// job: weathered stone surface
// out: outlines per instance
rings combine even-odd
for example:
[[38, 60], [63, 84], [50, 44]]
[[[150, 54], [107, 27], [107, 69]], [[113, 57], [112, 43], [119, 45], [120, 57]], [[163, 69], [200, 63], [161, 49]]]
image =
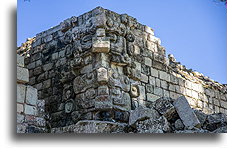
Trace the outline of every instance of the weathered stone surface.
[[136, 122], [136, 125], [137, 133], [163, 133], [170, 132], [170, 127], [168, 122], [166, 118], [162, 116], [161, 117], [156, 119], [152, 118], [154, 119], [149, 119], [142, 121], [140, 121]]
[[28, 69], [20, 67], [17, 67], [17, 82], [24, 83], [28, 83], [29, 81], [29, 74]]
[[143, 120], [151, 118], [151, 119], [155, 119], [159, 117], [159, 115], [157, 111], [151, 108], [152, 109], [148, 108], [145, 108], [141, 106], [137, 107], [134, 111], [133, 109], [130, 113], [129, 120], [129, 125], [132, 125], [137, 121]]
[[26, 108], [24, 110], [25, 114], [32, 115], [36, 115], [37, 113], [36, 107], [25, 104], [24, 108]]
[[184, 129], [184, 125], [182, 121], [179, 119], [177, 119], [174, 124], [175, 129], [178, 130], [183, 130]]
[[22, 84], [17, 84], [17, 102], [22, 103], [24, 103], [25, 99], [26, 90], [26, 86]]
[[23, 113], [24, 112], [24, 108], [23, 104], [17, 104], [17, 112], [19, 113]]
[[212, 133], [227, 133], [227, 126], [222, 126], [224, 127], [221, 127], [213, 131]]
[[[209, 120], [200, 112], [195, 111], [192, 113], [189, 106], [179, 101], [178, 112], [174, 111], [174, 107], [171, 102], [160, 101], [159, 97], [170, 97], [174, 100], [180, 96], [185, 95], [191, 107], [199, 109], [206, 113], [227, 112], [227, 87], [210, 79], [202, 74], [187, 68], [175, 59], [173, 55], [166, 56], [165, 48], [161, 46], [161, 42], [159, 38], [155, 37], [152, 29], [139, 23], [136, 19], [125, 14], [119, 14], [99, 7], [78, 17], [73, 16], [54, 27], [38, 34], [33, 38], [29, 39], [17, 50], [19, 54], [25, 57], [24, 65], [22, 58], [17, 59], [18, 66], [24, 70], [23, 66], [29, 68], [29, 77], [26, 73], [26, 78], [30, 77], [29, 84], [37, 88], [39, 99], [45, 99], [46, 105], [37, 106], [34, 100], [25, 100], [23, 88], [19, 88], [22, 93], [18, 93], [17, 100], [19, 106], [30, 105], [36, 108], [40, 123], [35, 122], [35, 118], [29, 118], [32, 120], [26, 127], [24, 131], [31, 133], [41, 131], [45, 122], [41, 122], [43, 117], [48, 118], [47, 127], [64, 127], [76, 123], [81, 120], [103, 120], [107, 121], [128, 123], [129, 117], [129, 112], [141, 106], [151, 108], [152, 112], [157, 112], [170, 123], [170, 128], [182, 132], [198, 132], [194, 126], [199, 127], [197, 123], [196, 115], [204, 130], [213, 131], [226, 125], [225, 122], [215, 122], [217, 120], [225, 118], [221, 116], [214, 119], [209, 116]], [[141, 113], [141, 117], [138, 116], [138, 120], [153, 120], [143, 124], [148, 126], [143, 132], [151, 131], [167, 132], [163, 130], [158, 130], [163, 127], [159, 122], [148, 115]], [[33, 109], [25, 106], [26, 113], [33, 114]], [[17, 82], [20, 83], [27, 83], [28, 79]], [[136, 129], [134, 127], [128, 126], [127, 132], [130, 132], [130, 128]], [[182, 128], [181, 120], [187, 126]], [[159, 120], [165, 124], [165, 119]], [[35, 125], [30, 125], [30, 123], [36, 123]], [[22, 113], [22, 109], [17, 111]]]
[[93, 41], [92, 48], [92, 52], [104, 53], [108, 53], [110, 50], [110, 44], [109, 40], [102, 38], [94, 38]]
[[175, 108], [172, 104], [172, 99], [170, 98], [162, 97], [155, 101], [154, 107], [159, 113], [167, 118], [167, 120], [170, 120], [176, 112]]
[[201, 111], [197, 110], [194, 110], [194, 112], [196, 115], [202, 126], [204, 124], [206, 120], [208, 115], [207, 115]]
[[27, 86], [26, 97], [26, 103], [32, 105], [36, 105], [38, 97], [37, 99], [38, 96], [37, 91], [38, 90], [33, 87], [29, 86]]
[[194, 112], [188, 103], [186, 98], [183, 96], [181, 97], [180, 97], [176, 100], [173, 102], [174, 107], [175, 107], [178, 114], [184, 124], [187, 128], [200, 127], [201, 125], [201, 124], [198, 119]]
[[101, 121], [87, 120], [83, 120], [81, 121], [80, 121], [76, 124], [61, 128], [55, 128], [51, 130], [51, 133], [124, 133], [124, 129], [126, 125], [126, 124], [115, 123], [106, 121]]
[[101, 83], [107, 83], [108, 81], [108, 73], [106, 68], [102, 67], [100, 68], [98, 68], [97, 71], [97, 81]]
[[17, 54], [17, 66], [24, 67], [24, 57]]
[[218, 114], [212, 114], [207, 116], [207, 120], [204, 126], [207, 130], [212, 131], [217, 130], [215, 129], [219, 128], [223, 127], [227, 125], [227, 120], [226, 115], [221, 113], [216, 113]]

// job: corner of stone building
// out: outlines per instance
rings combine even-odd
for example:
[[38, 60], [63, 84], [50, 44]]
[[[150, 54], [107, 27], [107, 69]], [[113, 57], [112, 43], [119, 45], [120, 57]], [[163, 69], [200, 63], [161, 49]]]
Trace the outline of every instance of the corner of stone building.
[[29, 73], [28, 69], [24, 67], [24, 57], [17, 54], [17, 102], [16, 100], [17, 106], [17, 133], [42, 133], [46, 132], [45, 110], [45, 101], [43, 100], [39, 100], [38, 98], [37, 89], [29, 85], [28, 86], [29, 80]]

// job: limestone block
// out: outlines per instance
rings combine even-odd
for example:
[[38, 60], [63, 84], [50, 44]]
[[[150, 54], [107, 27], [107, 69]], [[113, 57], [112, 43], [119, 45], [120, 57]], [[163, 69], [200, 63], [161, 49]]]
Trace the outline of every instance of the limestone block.
[[194, 110], [194, 112], [196, 115], [198, 119], [202, 125], [204, 124], [207, 118], [207, 115], [201, 111], [197, 110]]
[[169, 120], [173, 118], [173, 117], [176, 113], [175, 107], [172, 104], [172, 99], [170, 98], [163, 97], [159, 98], [159, 99], [155, 101], [154, 107], [159, 113], [167, 118], [167, 120]]
[[43, 81], [43, 86], [41, 87], [45, 88], [49, 88], [51, 85], [51, 79], [50, 79]]
[[170, 75], [163, 71], [159, 71], [159, 78], [168, 82], [170, 82]]
[[190, 97], [191, 95], [192, 97], [192, 91], [189, 89], [185, 89], [186, 95]]
[[179, 81], [178, 83], [178, 78], [174, 75], [171, 74], [170, 77], [170, 82], [175, 84], [178, 85]]
[[43, 69], [44, 71], [48, 71], [52, 69], [53, 65], [53, 63], [50, 63], [43, 65]]
[[37, 110], [36, 107], [29, 105], [25, 104], [24, 109], [25, 107], [24, 111], [25, 109], [24, 113], [28, 115], [36, 115], [37, 114]]
[[146, 96], [145, 87], [141, 85], [137, 85], [139, 86], [139, 93], [140, 91], [139, 99], [142, 100], [146, 100]]
[[166, 81], [161, 80], [161, 87], [164, 89], [168, 89], [168, 85]]
[[130, 113], [129, 120], [129, 125], [132, 125], [137, 121], [143, 120], [147, 118], [155, 119], [159, 117], [159, 115], [157, 111], [155, 109], [145, 108], [141, 106], [137, 107], [134, 111], [133, 109]]
[[151, 76], [158, 78], [159, 76], [159, 71], [153, 68], [151, 68]]
[[152, 60], [150, 58], [146, 57], [145, 56], [144, 62], [145, 60], [145, 65], [150, 66], [151, 68], [152, 64]]
[[141, 67], [141, 63], [134, 61], [132, 64], [134, 69], [141, 71], [142, 70]]
[[87, 65], [82, 68], [81, 67], [80, 73], [83, 74], [89, 73], [93, 70], [92, 65], [93, 64], [88, 64], [90, 65]]
[[59, 55], [58, 57], [58, 52], [54, 53], [52, 55], [52, 60], [54, 60], [58, 59]]
[[37, 102], [38, 98], [38, 96], [37, 89], [34, 88], [30, 86], [27, 86], [26, 97], [26, 103], [32, 105], [34, 105], [35, 106]]
[[178, 78], [179, 84], [180, 86], [185, 87], [185, 80], [180, 78], [179, 80]]
[[99, 37], [104, 37], [105, 35], [105, 29], [103, 28], [98, 28], [96, 31], [96, 36]]
[[192, 93], [192, 97], [196, 99], [200, 98], [198, 96], [198, 92], [192, 90], [191, 93]]
[[17, 104], [17, 112], [19, 113], [23, 113], [24, 112], [24, 108], [23, 104]]
[[163, 90], [163, 97], [170, 97], [170, 92], [167, 90]]
[[24, 103], [25, 99], [26, 90], [26, 86], [21, 84], [17, 84], [17, 102], [22, 103]]
[[163, 90], [162, 89], [158, 87], [154, 87], [154, 94], [161, 97], [163, 96]]
[[147, 93], [147, 101], [149, 101], [153, 102], [160, 98], [160, 96], [155, 95], [151, 93]]
[[154, 93], [154, 86], [150, 84], [146, 84], [145, 89], [146, 87], [146, 93]]
[[147, 26], [145, 26], [145, 32], [146, 32], [152, 35], [153, 37], [154, 35], [154, 30], [151, 28]]
[[97, 81], [100, 83], [107, 83], [108, 81], [108, 72], [106, 68], [102, 67], [101, 67], [97, 69]]
[[155, 83], [157, 87], [161, 87], [161, 80], [157, 78], [155, 79]]
[[17, 113], [17, 123], [23, 123], [25, 119], [24, 115], [22, 114]]
[[109, 90], [108, 86], [104, 85], [105, 86], [99, 86], [98, 89], [98, 95], [109, 95]]
[[141, 81], [145, 83], [148, 83], [148, 79], [149, 80], [147, 75], [146, 75], [142, 73], [141, 76]]
[[17, 82], [24, 83], [28, 83], [29, 81], [29, 73], [28, 69], [20, 67], [17, 67]]
[[180, 119], [177, 119], [174, 124], [174, 126], [176, 129], [177, 130], [183, 130], [184, 129], [184, 125]]
[[180, 95], [174, 92], [170, 91], [170, 97], [174, 99], [178, 99], [176, 98], [180, 97]]
[[222, 101], [221, 99], [220, 103], [221, 107], [225, 108], [226, 110], [227, 108], [227, 102], [226, 101]]
[[110, 50], [110, 42], [106, 37], [105, 41], [103, 38], [93, 38], [92, 51], [93, 52], [104, 53], [108, 53]]
[[[214, 98], [214, 105], [219, 106], [220, 106], [220, 103], [218, 99]], [[221, 105], [222, 105], [222, 104], [221, 103]]]
[[17, 66], [24, 67], [24, 57], [17, 54]]
[[187, 100], [184, 96], [183, 96], [179, 97], [179, 98], [175, 100], [173, 104], [176, 109], [177, 112], [180, 118], [184, 124], [187, 128], [200, 127], [201, 125], [201, 124], [198, 119], [194, 112], [190, 106]]
[[189, 89], [193, 88], [192, 87], [191, 84], [193, 83], [187, 80], [185, 82], [185, 87]]
[[109, 98], [111, 97], [107, 95], [103, 95], [101, 96], [97, 96], [95, 99], [95, 108], [98, 109], [111, 109], [113, 107], [113, 103], [111, 98]]
[[155, 77], [149, 76], [149, 83], [154, 86], [155, 86]]

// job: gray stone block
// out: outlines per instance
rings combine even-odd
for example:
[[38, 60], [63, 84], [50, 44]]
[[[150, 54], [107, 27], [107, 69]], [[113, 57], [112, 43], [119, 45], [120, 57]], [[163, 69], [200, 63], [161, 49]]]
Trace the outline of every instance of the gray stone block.
[[17, 84], [17, 102], [20, 103], [24, 103], [25, 99], [26, 90], [26, 86], [22, 84]]
[[24, 57], [17, 54], [17, 66], [24, 67]]
[[36, 106], [38, 98], [38, 96], [37, 89], [34, 88], [30, 86], [27, 86], [26, 97], [26, 103], [32, 105]]
[[201, 125], [201, 124], [198, 119], [194, 112], [190, 106], [187, 100], [184, 96], [183, 96], [179, 97], [179, 98], [175, 100], [173, 104], [176, 109], [177, 112], [183, 123], [187, 128], [200, 127]]
[[17, 82], [24, 83], [28, 83], [29, 81], [29, 74], [28, 69], [20, 67], [17, 67]]
[[131, 111], [129, 118], [129, 125], [132, 125], [137, 121], [148, 119], [155, 119], [160, 117], [158, 113], [155, 109], [145, 108], [141, 106], [138, 107], [134, 110]]

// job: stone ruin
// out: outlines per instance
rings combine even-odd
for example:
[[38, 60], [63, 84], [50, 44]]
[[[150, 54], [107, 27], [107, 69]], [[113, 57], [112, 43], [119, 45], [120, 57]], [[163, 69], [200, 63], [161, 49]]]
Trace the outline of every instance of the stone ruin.
[[[28, 84], [37, 89], [38, 100], [45, 100], [45, 115], [41, 114], [43, 121], [41, 125], [44, 125], [42, 132], [61, 133], [216, 133], [227, 132], [227, 86], [219, 83], [205, 76], [200, 73], [187, 68], [175, 59], [173, 55], [166, 56], [165, 48], [161, 44], [160, 39], [154, 36], [154, 31], [149, 27], [141, 24], [134, 18], [125, 14], [118, 14], [109, 10], [98, 7], [78, 17], [74, 16], [65, 20], [58, 25], [50, 29], [37, 34], [34, 38], [30, 38], [17, 49], [18, 54], [25, 57], [25, 66], [29, 71], [29, 80]], [[31, 125], [28, 121], [24, 126], [24, 129], [37, 129], [37, 122], [35, 119]], [[34, 133], [34, 130], [23, 130], [24, 133]], [[26, 109], [19, 112], [26, 117]]]

